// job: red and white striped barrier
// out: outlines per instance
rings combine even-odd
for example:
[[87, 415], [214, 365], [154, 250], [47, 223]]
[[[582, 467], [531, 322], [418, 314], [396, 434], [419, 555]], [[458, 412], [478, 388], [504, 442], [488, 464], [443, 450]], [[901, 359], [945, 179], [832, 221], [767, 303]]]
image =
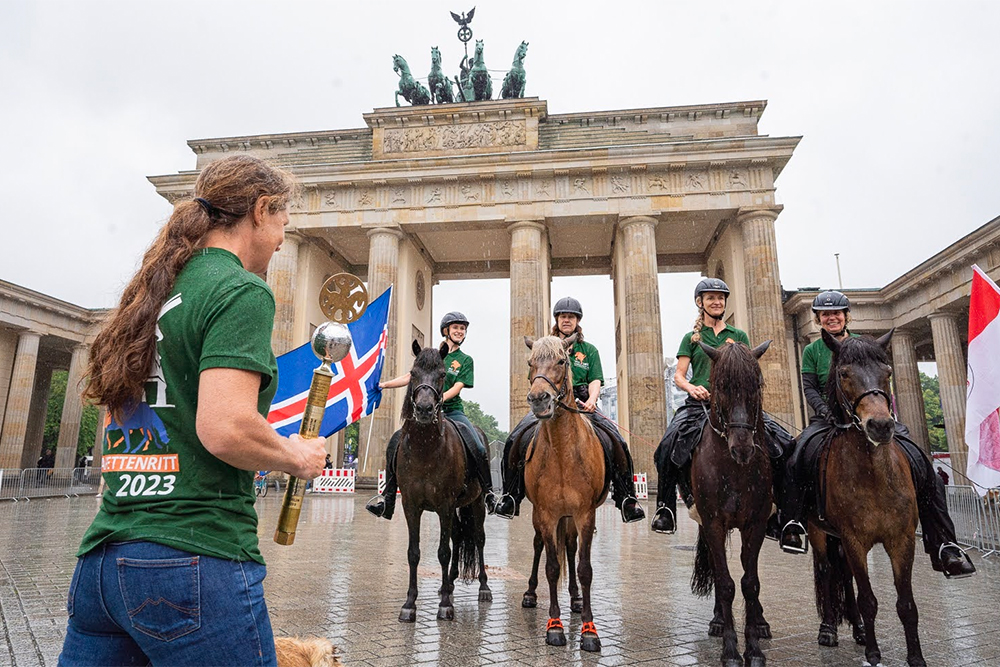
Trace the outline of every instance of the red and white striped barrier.
[[324, 469], [319, 477], [317, 477], [313, 480], [312, 489], [313, 493], [355, 493], [355, 470], [351, 469]]
[[648, 490], [647, 473], [635, 473], [633, 476], [635, 486], [636, 496], [637, 499], [648, 500]]
[[[379, 495], [384, 494], [386, 483], [386, 470], [379, 470], [378, 475], [377, 490]], [[397, 487], [397, 495], [400, 495], [401, 493]]]

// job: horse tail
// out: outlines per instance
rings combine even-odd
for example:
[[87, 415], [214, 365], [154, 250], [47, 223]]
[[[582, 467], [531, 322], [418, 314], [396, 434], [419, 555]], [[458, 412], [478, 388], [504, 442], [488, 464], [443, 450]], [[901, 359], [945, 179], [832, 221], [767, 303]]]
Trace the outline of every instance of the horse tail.
[[705, 597], [712, 593], [714, 586], [714, 567], [708, 545], [704, 535], [704, 530], [699, 526], [694, 568], [691, 580], [691, 589], [694, 594], [700, 597]]
[[815, 595], [817, 612], [821, 620], [825, 620], [824, 608], [829, 605], [833, 614], [835, 624], [839, 625], [845, 619], [846, 597], [846, 586], [850, 584], [850, 574], [849, 567], [843, 554], [840, 540], [828, 534], [825, 559], [817, 548], [813, 550]]
[[474, 512], [471, 504], [457, 509], [457, 518], [453, 528], [455, 551], [453, 557], [459, 564], [459, 577], [466, 582], [472, 581], [478, 576], [479, 562], [476, 538], [476, 524]]

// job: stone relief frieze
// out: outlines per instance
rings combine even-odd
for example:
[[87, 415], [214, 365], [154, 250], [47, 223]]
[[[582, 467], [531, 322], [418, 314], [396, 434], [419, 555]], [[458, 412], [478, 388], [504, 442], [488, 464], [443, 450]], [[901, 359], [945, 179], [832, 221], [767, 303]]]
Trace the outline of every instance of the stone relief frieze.
[[525, 146], [527, 142], [526, 122], [522, 121], [502, 121], [489, 123], [472, 123], [441, 127], [437, 126], [386, 130], [383, 136], [383, 152], [387, 154], [455, 149], [482, 148], [493, 146]]
[[707, 174], [704, 172], [695, 171], [693, 172], [687, 172], [685, 180], [685, 190], [690, 191], [704, 191], [706, 188]]
[[437, 187], [433, 187], [428, 193], [425, 203], [441, 203], [443, 200], [443, 193], [441, 189]]
[[653, 175], [648, 177], [647, 182], [647, 187], [649, 191], [658, 191], [662, 192], [670, 190], [670, 186], [665, 177], [658, 175]]
[[407, 204], [406, 190], [401, 187], [395, 187], [392, 191], [392, 197], [391, 202], [394, 204]]
[[588, 188], [587, 183], [588, 179], [584, 177], [580, 177], [572, 179], [573, 189], [573, 194], [579, 194], [583, 193], [591, 196], [591, 192]]
[[616, 194], [622, 194], [627, 193], [630, 189], [630, 183], [627, 177], [622, 175], [612, 175], [610, 179], [611, 182], [612, 192]]
[[337, 196], [336, 192], [331, 190], [326, 193], [324, 197], [325, 204], [330, 207], [334, 207], [335, 208], [341, 206], [337, 200]]

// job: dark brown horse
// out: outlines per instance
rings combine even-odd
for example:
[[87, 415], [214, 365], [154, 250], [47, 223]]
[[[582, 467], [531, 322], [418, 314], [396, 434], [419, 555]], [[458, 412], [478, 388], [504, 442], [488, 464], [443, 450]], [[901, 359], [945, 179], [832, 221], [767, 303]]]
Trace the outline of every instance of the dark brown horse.
[[[823, 340], [834, 353], [827, 389], [837, 425], [820, 458], [819, 483], [821, 504], [810, 516], [808, 533], [814, 552], [817, 604], [822, 620], [818, 643], [835, 646], [837, 626], [845, 614], [854, 626], [856, 640], [865, 645], [866, 660], [874, 666], [880, 663], [880, 652], [875, 633], [875, 617], [879, 606], [869, 581], [867, 554], [878, 542], [884, 546], [891, 563], [897, 595], [896, 610], [903, 625], [907, 646], [907, 665], [925, 665], [918, 637], [918, 613], [912, 590], [911, 579], [918, 514], [915, 488], [904, 452], [893, 439], [895, 423], [889, 390], [891, 371], [886, 351], [893, 331], [876, 340], [863, 337], [840, 342], [824, 331]], [[856, 608], [851, 577], [858, 583]]]
[[408, 552], [409, 582], [408, 594], [399, 616], [399, 621], [412, 622], [416, 619], [417, 571], [420, 555], [419, 541], [421, 516], [424, 511], [437, 513], [440, 523], [438, 557], [442, 570], [442, 584], [439, 590], [440, 602], [437, 616], [438, 620], [454, 620], [453, 595], [455, 580], [460, 576], [467, 581], [472, 580], [477, 570], [480, 583], [479, 602], [492, 601], [492, 594], [488, 586], [483, 553], [485, 538], [484, 524], [485, 514], [484, 491], [475, 476], [469, 474], [469, 462], [457, 427], [442, 416], [442, 393], [445, 377], [444, 355], [448, 352], [444, 343], [440, 349], [427, 348], [422, 350], [415, 341], [412, 348], [416, 356], [402, 410], [403, 425], [396, 460], [397, 477], [409, 536]]
[[[723, 637], [722, 663], [726, 667], [765, 666], [765, 658], [758, 639], [771, 637], [759, 598], [758, 558], [764, 539], [767, 521], [772, 509], [772, 484], [771, 467], [766, 448], [762, 406], [762, 378], [758, 360], [767, 351], [770, 340], [751, 350], [741, 343], [726, 344], [717, 349], [699, 344], [712, 361], [709, 420], [694, 451], [691, 466], [692, 491], [701, 521], [692, 584], [692, 592], [705, 597], [715, 589], [715, 608], [708, 634]], [[740, 658], [732, 610], [736, 587], [727, 565], [726, 546], [729, 532], [739, 529], [741, 537], [741, 557], [744, 573], [741, 583], [745, 604], [745, 654]]]
[[[581, 650], [599, 651], [601, 646], [592, 613], [590, 592], [593, 574], [591, 551], [597, 508], [606, 500], [605, 466], [603, 449], [589, 421], [573, 406], [572, 373], [567, 352], [578, 339], [575, 334], [564, 340], [552, 335], [535, 340], [525, 337], [525, 343], [532, 350], [529, 360], [531, 385], [527, 399], [533, 413], [539, 420], [539, 427], [526, 453], [525, 474], [526, 494], [533, 507], [532, 518], [535, 531], [535, 553], [532, 577], [523, 600], [534, 602], [541, 547], [545, 548], [550, 600], [546, 637], [546, 644], [561, 646], [567, 644], [558, 602], [558, 580], [567, 555], [571, 560], [579, 540], [579, 562], [577, 570], [582, 587], [581, 616]], [[570, 580], [571, 596], [577, 598], [575, 582]]]

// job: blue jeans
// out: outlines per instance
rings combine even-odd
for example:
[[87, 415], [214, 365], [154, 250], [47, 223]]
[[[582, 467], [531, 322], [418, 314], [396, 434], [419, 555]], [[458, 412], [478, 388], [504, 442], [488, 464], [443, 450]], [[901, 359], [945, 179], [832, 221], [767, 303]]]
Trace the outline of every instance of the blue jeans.
[[193, 554], [151, 542], [135, 541], [102, 545], [79, 559], [71, 581], [67, 607], [69, 619], [65, 642], [58, 663], [59, 667], [180, 666], [240, 666], [273, 667], [277, 665], [271, 626], [262, 591], [267, 568], [253, 561], [239, 562]]

